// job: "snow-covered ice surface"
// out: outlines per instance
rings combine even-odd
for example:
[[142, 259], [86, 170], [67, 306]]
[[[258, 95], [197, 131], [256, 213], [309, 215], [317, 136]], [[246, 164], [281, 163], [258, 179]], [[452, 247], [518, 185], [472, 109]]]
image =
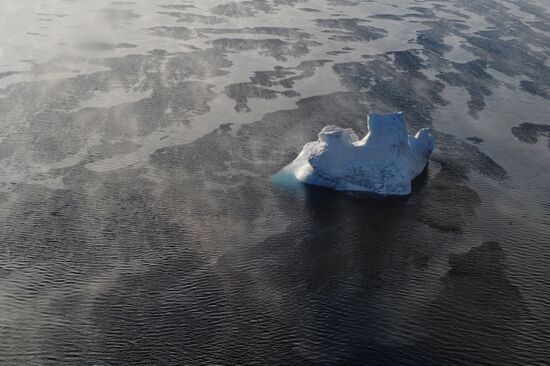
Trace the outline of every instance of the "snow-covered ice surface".
[[435, 141], [427, 128], [422, 129], [414, 136], [408, 136], [402, 111], [388, 114], [371, 113], [368, 117], [368, 133], [361, 141], [353, 130], [330, 125], [323, 128], [318, 136], [318, 141], [307, 143], [294, 161], [284, 168], [282, 172], [289, 172], [302, 182], [342, 191], [357, 191], [386, 196], [401, 196], [411, 194], [411, 181], [422, 172], [434, 147]]

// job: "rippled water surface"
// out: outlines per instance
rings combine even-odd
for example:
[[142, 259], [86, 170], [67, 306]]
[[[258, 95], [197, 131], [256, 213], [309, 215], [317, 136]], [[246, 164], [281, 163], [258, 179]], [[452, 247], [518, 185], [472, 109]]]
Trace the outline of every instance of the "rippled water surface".
[[[549, 365], [550, 353], [550, 5], [547, 0], [459, 0], [437, 1], [371, 0], [158, 0], [114, 1], [0, 0], [0, 337], [0, 365], [481, 365]], [[411, 132], [431, 126], [439, 142], [425, 174], [417, 180], [410, 198], [388, 202], [345, 195], [273, 178], [325, 124], [334, 124], [365, 133], [367, 112], [404, 110]]]

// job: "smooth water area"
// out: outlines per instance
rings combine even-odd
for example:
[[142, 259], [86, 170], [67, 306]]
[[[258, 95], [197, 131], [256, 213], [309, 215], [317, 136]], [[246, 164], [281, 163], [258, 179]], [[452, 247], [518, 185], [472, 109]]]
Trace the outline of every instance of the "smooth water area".
[[[158, 1], [0, 0], [0, 333], [0, 365], [550, 365], [550, 4], [544, 0], [451, 0], [447, 1], [357, 0], [162, 0]], [[350, 128], [364, 136], [368, 112], [404, 111], [410, 134], [430, 126], [438, 141], [426, 172], [416, 179], [411, 196], [405, 199], [386, 201], [305, 186], [277, 173], [328, 123]]]

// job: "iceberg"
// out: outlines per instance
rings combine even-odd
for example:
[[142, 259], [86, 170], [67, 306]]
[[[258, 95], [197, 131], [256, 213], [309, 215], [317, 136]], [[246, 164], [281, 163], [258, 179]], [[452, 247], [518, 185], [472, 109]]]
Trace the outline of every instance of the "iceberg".
[[318, 135], [318, 141], [310, 142], [305, 145], [298, 157], [283, 169], [284, 172], [290, 173], [301, 182], [342, 191], [362, 192], [385, 196], [405, 196], [411, 193], [411, 181], [424, 170], [436, 141], [427, 128], [423, 128], [414, 136], [408, 135], [402, 111], [388, 114], [370, 113], [368, 117], [368, 133], [361, 141], [352, 129], [346, 129], [331, 125], [324, 127]]

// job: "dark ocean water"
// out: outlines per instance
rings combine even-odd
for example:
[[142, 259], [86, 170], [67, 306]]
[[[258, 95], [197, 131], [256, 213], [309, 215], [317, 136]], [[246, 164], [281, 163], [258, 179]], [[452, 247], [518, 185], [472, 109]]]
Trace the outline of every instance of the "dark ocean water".
[[[2, 0], [0, 8], [0, 365], [550, 365], [550, 4], [544, 0], [363, 1], [359, 0], [139, 1], [60, 1]], [[387, 202], [287, 182], [276, 175], [327, 123], [352, 128], [359, 134], [366, 133], [366, 115], [371, 111], [385, 112], [403, 110], [411, 132], [430, 126], [438, 142], [426, 172], [415, 181], [411, 197]]]

